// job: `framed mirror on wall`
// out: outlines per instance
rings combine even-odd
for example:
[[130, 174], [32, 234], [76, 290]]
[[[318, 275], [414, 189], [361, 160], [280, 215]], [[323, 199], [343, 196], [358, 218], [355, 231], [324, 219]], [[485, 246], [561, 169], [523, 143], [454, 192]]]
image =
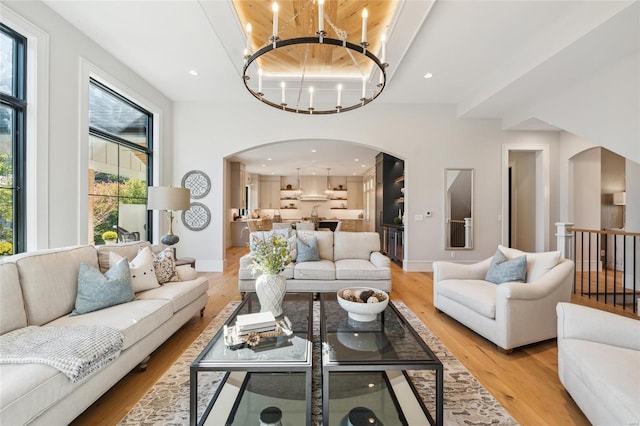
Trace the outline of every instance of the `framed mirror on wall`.
[[473, 169], [467, 168], [453, 169], [455, 168], [449, 168], [445, 170], [444, 180], [445, 182], [445, 249], [449, 250], [458, 249], [473, 249]]

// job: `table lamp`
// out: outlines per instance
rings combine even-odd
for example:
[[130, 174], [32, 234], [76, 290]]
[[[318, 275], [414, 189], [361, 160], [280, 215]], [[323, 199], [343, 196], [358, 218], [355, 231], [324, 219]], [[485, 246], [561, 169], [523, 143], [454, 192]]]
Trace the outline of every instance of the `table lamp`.
[[168, 212], [170, 223], [170, 229], [168, 234], [161, 237], [161, 242], [166, 245], [170, 246], [179, 242], [179, 237], [174, 235], [172, 227], [174, 217], [173, 212], [175, 211], [188, 210], [190, 207], [190, 190], [185, 188], [181, 188], [157, 186], [158, 187], [148, 187], [147, 197], [147, 205], [149, 210], [162, 210]]

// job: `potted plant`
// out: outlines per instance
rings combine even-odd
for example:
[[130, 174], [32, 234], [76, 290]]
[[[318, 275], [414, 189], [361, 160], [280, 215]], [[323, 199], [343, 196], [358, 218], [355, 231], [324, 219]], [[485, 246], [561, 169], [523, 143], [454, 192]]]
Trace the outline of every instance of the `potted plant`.
[[118, 236], [116, 232], [114, 231], [105, 231], [102, 235], [102, 239], [104, 240], [106, 244], [115, 244], [117, 241]]
[[275, 235], [268, 238], [252, 237], [251, 246], [251, 251], [254, 261], [252, 268], [254, 273], [259, 270], [263, 273], [256, 280], [256, 293], [260, 302], [261, 308], [261, 312], [270, 311], [276, 316], [282, 315], [282, 301], [286, 292], [286, 278], [279, 275], [292, 260], [287, 239], [279, 235]]

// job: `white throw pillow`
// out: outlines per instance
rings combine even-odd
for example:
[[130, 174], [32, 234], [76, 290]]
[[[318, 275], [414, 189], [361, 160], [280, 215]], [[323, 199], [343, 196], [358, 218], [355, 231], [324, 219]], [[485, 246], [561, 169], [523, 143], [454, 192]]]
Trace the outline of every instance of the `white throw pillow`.
[[526, 255], [527, 263], [527, 267], [526, 282], [529, 283], [536, 281], [557, 265], [560, 259], [560, 251], [544, 252], [535, 253], [525, 252], [517, 249], [509, 248], [499, 245], [498, 248], [507, 258], [512, 259], [519, 256]]
[[[154, 266], [152, 252], [148, 246], [140, 250], [137, 256], [129, 263], [129, 267], [131, 275], [131, 281], [134, 293], [159, 287], [160, 285], [156, 277]], [[109, 261], [110, 267], [114, 265], [123, 257], [113, 252], [109, 252]]]

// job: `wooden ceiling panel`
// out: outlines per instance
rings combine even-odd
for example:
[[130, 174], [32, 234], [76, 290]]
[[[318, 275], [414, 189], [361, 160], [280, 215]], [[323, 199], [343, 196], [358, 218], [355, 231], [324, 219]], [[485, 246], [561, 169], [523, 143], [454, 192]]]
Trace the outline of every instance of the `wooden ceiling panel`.
[[[301, 74], [304, 67], [306, 73], [316, 74], [330, 70], [335, 73], [360, 75], [370, 72], [373, 64], [362, 55], [353, 52], [349, 56], [347, 49], [321, 45], [302, 45], [275, 51], [260, 58], [259, 65], [265, 74]], [[347, 41], [356, 44], [361, 44], [362, 10], [366, 7], [368, 11], [367, 39], [370, 44], [368, 49], [378, 55], [381, 36], [387, 30], [397, 7], [398, 0], [365, 1], [361, 0], [325, 0], [324, 7], [325, 20], [324, 27], [329, 37], [338, 39], [342, 38], [335, 30], [347, 32]], [[316, 0], [286, 0], [277, 2], [279, 7], [278, 18], [278, 35], [282, 39], [310, 36], [315, 36], [318, 28], [318, 8]], [[232, 0], [243, 27], [250, 22], [252, 27], [251, 42], [251, 49], [253, 53], [267, 44], [272, 33], [273, 21], [272, 2], [264, 0]]]

